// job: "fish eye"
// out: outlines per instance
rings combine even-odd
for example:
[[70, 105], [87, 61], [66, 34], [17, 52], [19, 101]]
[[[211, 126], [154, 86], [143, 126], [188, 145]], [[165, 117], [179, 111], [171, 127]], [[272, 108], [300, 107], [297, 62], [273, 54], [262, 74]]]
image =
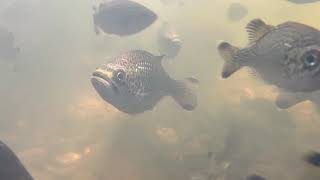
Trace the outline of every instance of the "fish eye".
[[118, 80], [123, 80], [124, 76], [124, 74], [122, 72], [118, 72], [117, 75]]
[[125, 76], [125, 72], [123, 70], [119, 70], [117, 71], [116, 71], [114, 75], [115, 75], [115, 77], [116, 81], [121, 82], [124, 80]]
[[318, 65], [319, 63], [319, 57], [317, 53], [313, 52], [312, 52], [308, 54], [307, 54], [304, 59], [304, 62], [307, 67], [313, 67]]

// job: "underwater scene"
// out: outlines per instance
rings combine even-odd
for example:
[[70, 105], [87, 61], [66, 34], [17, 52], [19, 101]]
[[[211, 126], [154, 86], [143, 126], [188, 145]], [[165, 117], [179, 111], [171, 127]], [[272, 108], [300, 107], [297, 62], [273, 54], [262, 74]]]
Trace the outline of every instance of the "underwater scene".
[[242, 180], [320, 180], [320, 0], [66, 0], [0, 0], [0, 180]]

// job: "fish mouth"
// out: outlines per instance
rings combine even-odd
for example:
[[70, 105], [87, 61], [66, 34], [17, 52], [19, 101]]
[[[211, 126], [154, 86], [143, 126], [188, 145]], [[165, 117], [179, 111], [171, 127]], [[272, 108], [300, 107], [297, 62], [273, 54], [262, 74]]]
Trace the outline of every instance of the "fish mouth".
[[108, 71], [104, 71], [100, 69], [97, 69], [96, 71], [92, 73], [92, 74], [91, 82], [95, 88], [99, 93], [99, 94], [103, 94], [101, 92], [104, 88], [104, 91], [111, 88], [114, 91], [112, 92], [118, 93], [119, 91], [117, 85], [113, 82], [111, 78], [112, 78], [112, 72]]
[[105, 71], [100, 69], [97, 69], [96, 71], [92, 73], [91, 82], [91, 83], [98, 94], [101, 98], [119, 110], [126, 113], [130, 114], [134, 114], [137, 112], [130, 110], [131, 104], [127, 103], [127, 99], [124, 98], [127, 96], [123, 96], [120, 92], [118, 87], [112, 79], [112, 72]]
[[111, 86], [112, 84], [111, 80], [109, 79], [111, 78], [109, 78], [100, 72], [96, 71], [92, 73], [92, 79], [95, 79], [104, 84], [107, 86]]
[[109, 75], [107, 75], [102, 72], [100, 71], [102, 70], [98, 71], [98, 70], [92, 73], [93, 78], [94, 77], [97, 77], [109, 82], [110, 80], [111, 79], [107, 76]]

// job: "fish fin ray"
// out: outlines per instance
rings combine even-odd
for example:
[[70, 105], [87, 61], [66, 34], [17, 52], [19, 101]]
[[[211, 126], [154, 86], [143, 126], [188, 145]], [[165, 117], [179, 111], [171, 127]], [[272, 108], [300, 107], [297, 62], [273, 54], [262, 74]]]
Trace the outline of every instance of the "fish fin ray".
[[259, 40], [260, 39], [272, 29], [274, 28], [274, 26], [268, 25], [260, 19], [254, 19], [247, 24], [246, 29], [248, 33], [248, 35], [249, 43], [252, 44]]

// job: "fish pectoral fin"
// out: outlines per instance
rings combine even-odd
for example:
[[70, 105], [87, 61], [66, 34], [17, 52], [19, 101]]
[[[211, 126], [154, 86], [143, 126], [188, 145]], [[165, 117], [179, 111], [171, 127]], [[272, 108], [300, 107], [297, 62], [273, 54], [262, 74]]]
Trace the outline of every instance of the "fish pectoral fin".
[[235, 47], [230, 44], [226, 42], [221, 42], [218, 46], [218, 51], [220, 55], [224, 60], [225, 61], [221, 76], [224, 78], [227, 78], [242, 67], [239, 62], [238, 63], [235, 57], [237, 53], [240, 49], [236, 47]]
[[276, 104], [278, 108], [283, 109], [287, 109], [300, 103], [301, 102], [308, 100], [309, 100], [309, 96], [304, 93], [296, 93], [280, 92], [276, 99]]
[[184, 109], [188, 111], [190, 111], [194, 110], [197, 106], [198, 102], [197, 101], [197, 95], [196, 93], [198, 88], [199, 82], [198, 80], [192, 77], [185, 78], [185, 79], [181, 81], [174, 81], [174, 85], [175, 83], [173, 90], [171, 94], [175, 101]]
[[254, 19], [247, 24], [246, 29], [248, 33], [249, 44], [255, 43], [255, 42], [261, 38], [266, 34], [272, 29], [274, 28], [274, 26], [268, 25], [260, 19]]

